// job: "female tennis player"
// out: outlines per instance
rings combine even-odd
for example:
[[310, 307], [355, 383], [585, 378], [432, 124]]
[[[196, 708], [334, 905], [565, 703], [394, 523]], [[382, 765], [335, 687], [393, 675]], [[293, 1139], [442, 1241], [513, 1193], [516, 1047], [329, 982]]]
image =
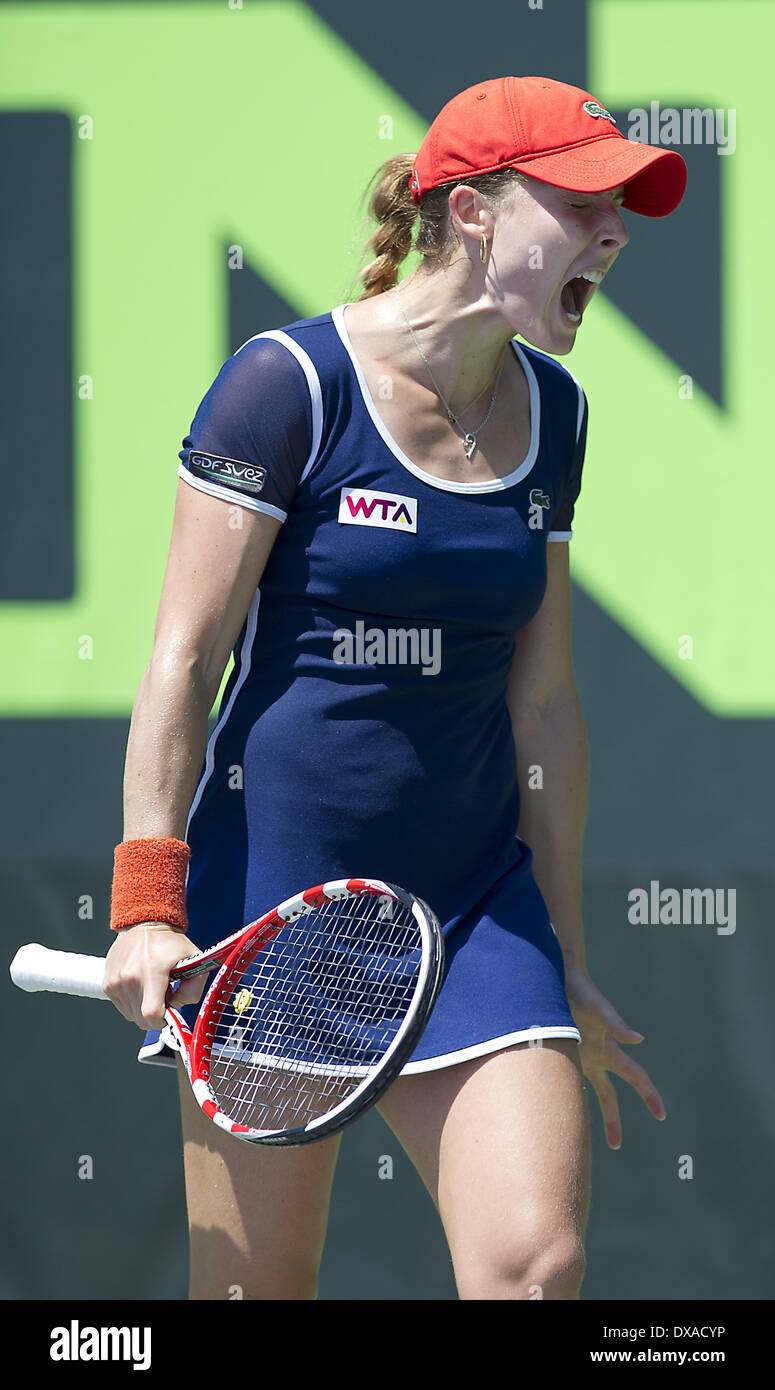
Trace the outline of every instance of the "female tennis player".
[[[438, 1205], [461, 1299], [577, 1299], [582, 1280], [589, 1195], [589, 1121], [584, 1077], [597, 1094], [610, 1147], [622, 1143], [614, 1074], [631, 1085], [657, 1120], [665, 1113], [649, 1074], [619, 1046], [642, 1041], [589, 977], [582, 934], [581, 865], [588, 773], [585, 729], [572, 667], [568, 545], [586, 445], [587, 401], [581, 385], [556, 359], [571, 352], [590, 299], [629, 239], [620, 210], [665, 217], [682, 199], [687, 171], [678, 153], [630, 142], [589, 92], [541, 77], [504, 78], [473, 85], [442, 108], [416, 156], [390, 158], [376, 174], [369, 207], [377, 223], [358, 299], [248, 340], [220, 369], [183, 441], [174, 523], [151, 660], [135, 701], [126, 759], [124, 841], [116, 849], [107, 992], [122, 1015], [147, 1031], [140, 1058], [175, 1064], [162, 1024], [172, 964], [230, 934], [303, 887], [340, 876], [373, 875], [420, 894], [442, 920], [446, 949], [445, 977], [428, 1029], [378, 1107]], [[193, 1299], [225, 1299], [236, 1284], [251, 1299], [314, 1299], [339, 1136], [281, 1151], [247, 1145], [211, 1126], [180, 1079]], [[209, 743], [206, 722], [232, 650], [235, 662]], [[202, 982], [185, 985], [175, 1001], [192, 1022]], [[415, 233], [421, 264], [397, 284]]]

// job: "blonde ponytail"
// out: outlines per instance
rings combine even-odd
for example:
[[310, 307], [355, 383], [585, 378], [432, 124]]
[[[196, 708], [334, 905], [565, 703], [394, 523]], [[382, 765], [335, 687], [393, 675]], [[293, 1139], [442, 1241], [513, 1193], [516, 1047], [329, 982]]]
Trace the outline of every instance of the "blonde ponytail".
[[378, 225], [366, 244], [366, 250], [374, 253], [374, 257], [359, 274], [358, 279], [363, 283], [363, 291], [359, 297], [365, 299], [384, 292], [394, 287], [398, 280], [399, 267], [411, 249], [413, 229], [418, 213], [409, 188], [409, 180], [413, 169], [414, 155], [407, 153], [392, 157], [383, 163], [373, 176], [367, 188], [373, 188], [368, 207], [369, 215]]
[[420, 217], [414, 248], [422, 257], [422, 270], [430, 272], [441, 270], [447, 265], [460, 240], [450, 223], [448, 202], [451, 189], [461, 184], [475, 188], [494, 206], [510, 195], [516, 183], [525, 186], [526, 180], [522, 174], [509, 167], [440, 185], [423, 195], [419, 207], [413, 201], [409, 185], [416, 155], [405, 153], [390, 158], [379, 167], [367, 186], [365, 197], [372, 191], [368, 204], [368, 217], [377, 224], [364, 250], [373, 256], [355, 278], [363, 287], [358, 299], [362, 300], [385, 292], [397, 285], [400, 266], [412, 248], [414, 225]]

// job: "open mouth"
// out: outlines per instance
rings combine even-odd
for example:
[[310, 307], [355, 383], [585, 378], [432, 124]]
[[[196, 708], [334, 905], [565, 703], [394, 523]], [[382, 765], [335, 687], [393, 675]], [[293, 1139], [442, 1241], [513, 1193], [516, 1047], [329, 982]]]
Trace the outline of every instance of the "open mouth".
[[571, 278], [563, 286], [561, 293], [561, 305], [567, 317], [573, 322], [581, 322], [585, 309], [596, 289], [596, 284], [580, 275]]

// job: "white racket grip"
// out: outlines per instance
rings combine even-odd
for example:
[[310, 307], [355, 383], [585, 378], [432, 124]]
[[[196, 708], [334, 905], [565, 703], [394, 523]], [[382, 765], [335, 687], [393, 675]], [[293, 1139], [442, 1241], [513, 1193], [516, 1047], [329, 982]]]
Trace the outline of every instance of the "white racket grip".
[[107, 999], [102, 989], [102, 982], [105, 972], [105, 962], [104, 958], [60, 951], [47, 948], [37, 943], [31, 943], [21, 947], [17, 952], [10, 966], [11, 978], [16, 986], [28, 992], [44, 991], [100, 999]]

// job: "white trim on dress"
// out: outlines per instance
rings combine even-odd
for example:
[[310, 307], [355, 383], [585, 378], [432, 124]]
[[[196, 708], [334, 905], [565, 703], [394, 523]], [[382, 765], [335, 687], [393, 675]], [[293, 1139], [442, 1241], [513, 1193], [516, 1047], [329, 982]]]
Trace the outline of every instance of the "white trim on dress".
[[412, 474], [432, 486], [447, 491], [465, 494], [478, 494], [504, 490], [522, 481], [532, 470], [539, 453], [541, 401], [539, 384], [532, 364], [513, 338], [510, 343], [525, 371], [530, 395], [531, 436], [528, 451], [522, 463], [513, 471], [502, 478], [467, 484], [436, 477], [418, 466], [406, 455], [394, 439], [378, 412], [359, 362], [356, 357], [344, 320], [344, 309], [349, 305], [343, 304], [331, 309], [332, 320], [351, 361], [367, 412], [386, 445], [402, 465]]

